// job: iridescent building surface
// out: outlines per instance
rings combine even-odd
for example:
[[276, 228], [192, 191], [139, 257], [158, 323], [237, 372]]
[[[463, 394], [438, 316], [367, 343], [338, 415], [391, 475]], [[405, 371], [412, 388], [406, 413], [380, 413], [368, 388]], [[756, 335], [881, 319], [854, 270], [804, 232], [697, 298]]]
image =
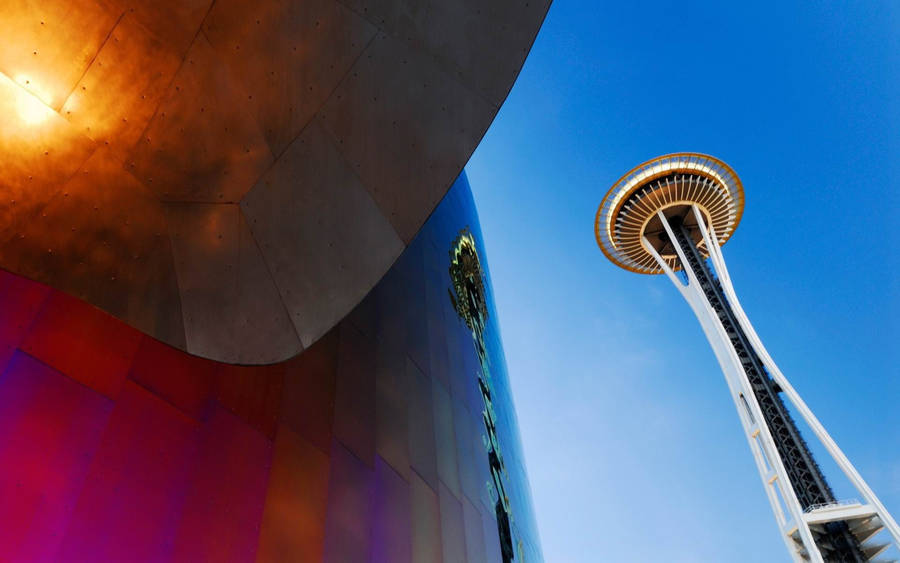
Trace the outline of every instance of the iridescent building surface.
[[[468, 184], [463, 174], [388, 273], [353, 311], [305, 352], [286, 362], [265, 366], [238, 366], [195, 357], [162, 343], [79, 300], [41, 284], [4, 272], [0, 281], [0, 523], [0, 561], [242, 561], [425, 562], [542, 561], [479, 227]], [[461, 316], [460, 296], [474, 304], [474, 311]], [[460, 247], [466, 255], [466, 274], [460, 276]], [[458, 290], [460, 279], [479, 291]]]
[[[373, 562], [540, 561], [540, 554], [474, 207], [462, 169], [510, 92], [549, 6], [549, 0], [478, 2], [466, 0], [11, 0], [0, 2], [0, 561], [290, 561]], [[478, 251], [482, 313], [476, 334], [451, 301], [451, 252], [463, 231]]]

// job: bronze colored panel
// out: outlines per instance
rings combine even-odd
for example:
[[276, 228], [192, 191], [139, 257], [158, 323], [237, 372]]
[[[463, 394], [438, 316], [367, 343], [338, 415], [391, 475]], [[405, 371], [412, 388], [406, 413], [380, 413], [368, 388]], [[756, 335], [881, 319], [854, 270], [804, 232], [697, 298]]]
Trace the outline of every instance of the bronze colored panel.
[[322, 111], [324, 120], [342, 152], [402, 239], [408, 243], [456, 177], [476, 146], [494, 115], [496, 108], [436, 68], [431, 57], [411, 49], [407, 43], [379, 34], [329, 100]]
[[538, 28], [534, 23], [542, 20], [550, 5], [550, 0], [523, 2], [517, 0], [432, 2], [384, 0], [340, 0], [390, 34], [402, 39], [433, 55], [447, 72], [499, 107], [514, 81], [536, 35]]
[[234, 349], [238, 364], [266, 364], [287, 359], [301, 352], [303, 348], [267, 266], [254, 239], [244, 216], [239, 214], [239, 245], [237, 277], [237, 301], [233, 304], [234, 324]]
[[0, 71], [24, 86], [54, 110], [60, 108], [98, 51], [123, 11], [119, 1], [111, 0], [44, 0], [37, 2], [30, 0], [4, 0], [0, 6]]
[[166, 211], [182, 304], [187, 352], [207, 357], [223, 358], [230, 362], [236, 361], [233, 315], [233, 305], [237, 299], [238, 230], [240, 210], [236, 204], [167, 204]]
[[46, 282], [51, 280], [35, 277], [40, 271], [40, 266], [31, 262], [30, 241], [24, 241], [25, 231], [40, 215], [41, 211], [66, 180], [73, 175], [96, 148], [93, 142], [79, 133], [67, 122], [37, 99], [0, 73], [0, 112], [4, 120], [0, 134], [0, 173], [0, 265], [8, 270]]
[[308, 346], [348, 313], [377, 281], [402, 250], [401, 242], [357, 178], [340, 157], [331, 140], [318, 124], [313, 123], [292, 144], [247, 196], [241, 205], [254, 236], [258, 242], [303, 344]]
[[[544, 12], [545, 1], [518, 11], [509, 0], [491, 7], [447, 1], [267, 0], [255, 4], [236, 0], [162, 0], [9, 0], [0, 4], [0, 190], [0, 266], [84, 298], [156, 338], [186, 348], [185, 319], [192, 323], [192, 351], [218, 360], [255, 363], [284, 359], [322, 336], [362, 300], [402, 251], [455, 178], [495, 114]], [[183, 252], [197, 262], [180, 261], [193, 303], [183, 316], [164, 230], [159, 228], [160, 203], [242, 204], [252, 233], [245, 237], [239, 214], [234, 214], [226, 254], [205, 255], [206, 222], [189, 220], [178, 229]], [[427, 328], [396, 336], [414, 343], [413, 359], [427, 372], [442, 376], [443, 361], [429, 365]], [[99, 146], [105, 149], [67, 197], [62, 187]], [[373, 328], [374, 309], [357, 316], [364, 332]]]
[[[160, 205], [154, 196], [121, 168], [121, 164], [105, 149], [100, 149], [66, 182], [56, 188], [47, 190], [39, 205], [8, 205], [28, 212], [9, 222], [17, 228], [2, 246], [7, 263], [17, 263], [23, 275], [49, 284], [99, 307], [143, 330], [176, 346], [185, 346], [178, 292], [164, 218]], [[28, 201], [35, 204], [34, 193]]]
[[185, 345], [179, 297], [172, 257], [161, 206], [149, 191], [121, 168], [120, 162], [106, 149], [96, 152], [47, 204], [40, 215], [27, 226], [23, 240], [33, 257], [28, 263], [41, 265], [41, 270], [31, 272], [32, 277], [42, 279], [123, 319], [139, 329], [176, 346]]
[[261, 3], [247, 2], [243, 0], [221, 0], [216, 2], [205, 21], [203, 30], [220, 57], [248, 95], [248, 106], [255, 116], [274, 154], [279, 156], [319, 109], [374, 35], [376, 29], [354, 13], [332, 0], [276, 1]]
[[[91, 140], [85, 137], [55, 112], [6, 76], [0, 74], [0, 115], [4, 116], [0, 130], [0, 183], [3, 187], [3, 196], [0, 203], [7, 204], [14, 199], [17, 204], [30, 204], [29, 199], [41, 199], [45, 191], [60, 184], [73, 174], [90, 155], [96, 145]], [[7, 228], [10, 224], [10, 220], [3, 220], [0, 226]]]
[[277, 431], [256, 561], [260, 563], [267, 562], [300, 561], [321, 561], [323, 552], [329, 476], [329, 457], [283, 425]]
[[188, 48], [200, 29], [201, 23], [209, 11], [213, 0], [190, 0], [164, 1], [128, 0], [129, 8], [129, 13], [147, 29], [177, 53], [182, 56]]
[[248, 97], [242, 93], [203, 35], [196, 38], [145, 134], [133, 150], [129, 166], [135, 175], [167, 201], [237, 202], [272, 163], [272, 157], [264, 138], [250, 112]]
[[122, 156], [137, 142], [152, 116], [181, 62], [181, 53], [160, 41], [148, 31], [129, 13], [122, 18], [62, 108], [60, 113], [91, 138], [110, 145]]
[[183, 306], [187, 351], [206, 357], [221, 358], [234, 363], [251, 364], [273, 363], [296, 355], [302, 348], [272, 279], [238, 206], [234, 204], [185, 204], [173, 203], [166, 206]]

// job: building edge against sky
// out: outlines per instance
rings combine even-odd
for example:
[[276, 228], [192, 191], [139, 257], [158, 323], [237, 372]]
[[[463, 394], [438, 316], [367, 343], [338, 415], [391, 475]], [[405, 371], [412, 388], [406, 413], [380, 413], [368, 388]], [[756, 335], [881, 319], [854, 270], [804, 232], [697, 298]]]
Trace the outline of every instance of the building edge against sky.
[[289, 361], [266, 366], [236, 366], [195, 357], [164, 344], [62, 292], [5, 272], [0, 275], [0, 362], [0, 522], [0, 559], [7, 561], [63, 560], [408, 561], [542, 561], [477, 214], [463, 173], [392, 268], [361, 303], [311, 348]]
[[[900, 528], [771, 358], [740, 305], [720, 248], [735, 230], [743, 213], [744, 193], [739, 177], [728, 165], [711, 156], [694, 153], [676, 153], [655, 158], [632, 169], [613, 185], [600, 204], [595, 221], [595, 236], [602, 251], [614, 264], [636, 273], [665, 273], [694, 311], [724, 373], [782, 537], [794, 561], [872, 561], [891, 546], [900, 547]], [[788, 399], [864, 501], [837, 499], [783, 402], [782, 393]]]

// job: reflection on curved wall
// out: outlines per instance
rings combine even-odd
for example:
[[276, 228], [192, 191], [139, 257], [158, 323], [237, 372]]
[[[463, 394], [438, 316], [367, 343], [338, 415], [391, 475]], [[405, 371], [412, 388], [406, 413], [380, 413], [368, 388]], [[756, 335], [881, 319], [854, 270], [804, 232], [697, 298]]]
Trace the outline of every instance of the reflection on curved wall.
[[[86, 304], [40, 284], [0, 271], [0, 548], [0, 561], [328, 561], [421, 562], [541, 561], [541, 557], [477, 219], [464, 175], [456, 183], [404, 254], [358, 307], [311, 348], [290, 361], [268, 366], [241, 367], [193, 357], [161, 343]], [[452, 256], [462, 237], [478, 264], [478, 277], [463, 291], [451, 280]], [[460, 296], [472, 297], [477, 287], [474, 315], [458, 314]]]

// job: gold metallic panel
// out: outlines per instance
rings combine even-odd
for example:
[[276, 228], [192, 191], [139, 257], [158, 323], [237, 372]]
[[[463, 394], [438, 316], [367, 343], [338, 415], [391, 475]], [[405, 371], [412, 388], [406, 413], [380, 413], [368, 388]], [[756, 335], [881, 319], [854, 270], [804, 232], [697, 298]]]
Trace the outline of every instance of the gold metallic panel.
[[51, 108], [60, 108], [98, 51], [124, 10], [119, 2], [108, 0], [4, 0], [0, 5], [0, 71], [35, 95]]
[[255, 364], [270, 363], [291, 357], [302, 349], [264, 262], [237, 205], [233, 204], [187, 204], [173, 203], [166, 206], [184, 314], [184, 327], [188, 351], [206, 357], [220, 357], [230, 362]]
[[231, 307], [237, 298], [238, 230], [240, 210], [236, 204], [167, 204], [166, 212], [182, 302], [187, 350], [205, 357], [221, 357], [228, 362], [235, 362], [234, 347], [235, 338]]
[[258, 178], [272, 164], [272, 155], [256, 122], [251, 115], [248, 100], [202, 34], [196, 39], [145, 133], [137, 144], [129, 160], [129, 169], [165, 201], [186, 201], [215, 203], [238, 202]]
[[139, 139], [182, 61], [182, 53], [163, 43], [138, 23], [134, 16], [128, 12], [120, 21], [59, 112], [90, 138], [111, 146], [122, 158]]
[[242, 0], [221, 0], [216, 2], [204, 23], [203, 30], [220, 57], [247, 95], [245, 105], [256, 119], [274, 155], [280, 155], [322, 105], [368, 44], [376, 30], [362, 18], [332, 0], [306, 0], [302, 2], [277, 2], [259, 3]]
[[326, 513], [329, 475], [329, 457], [282, 424], [277, 432], [256, 560], [260, 563], [288, 561], [322, 561], [324, 542], [324, 525]]
[[[6, 0], [0, 5], [0, 266], [76, 295], [155, 337], [191, 352], [220, 360], [262, 363], [288, 357], [315, 341], [360, 302], [401, 253], [462, 169], [509, 89], [546, 12], [547, 0], [522, 6], [510, 0], [489, 6], [440, 0], [417, 2], [334, 0], [158, 0]], [[232, 209], [227, 252], [204, 255], [207, 223], [173, 213], [164, 215], [161, 204], [242, 204], [247, 220]], [[416, 346], [416, 354], [428, 352], [424, 329]], [[176, 280], [172, 248], [181, 257]], [[216, 294], [200, 297], [199, 287]], [[217, 312], [213, 304], [230, 304]]]
[[163, 212], [154, 195], [125, 171], [108, 149], [101, 148], [26, 219], [20, 222], [19, 238], [3, 244], [4, 252], [15, 253], [23, 274], [49, 284], [129, 321], [136, 327], [176, 346], [184, 346], [184, 336], [180, 313], [180, 301]]
[[239, 240], [237, 270], [237, 300], [234, 305], [235, 343], [233, 347], [237, 362], [243, 364], [266, 364], [290, 358], [304, 350], [302, 345], [266, 263], [242, 213], [238, 227]]
[[140, 23], [152, 34], [174, 51], [183, 56], [199, 31], [201, 23], [207, 15], [214, 0], [158, 0], [154, 1], [140, 0], [127, 0], [129, 15], [134, 17]]

